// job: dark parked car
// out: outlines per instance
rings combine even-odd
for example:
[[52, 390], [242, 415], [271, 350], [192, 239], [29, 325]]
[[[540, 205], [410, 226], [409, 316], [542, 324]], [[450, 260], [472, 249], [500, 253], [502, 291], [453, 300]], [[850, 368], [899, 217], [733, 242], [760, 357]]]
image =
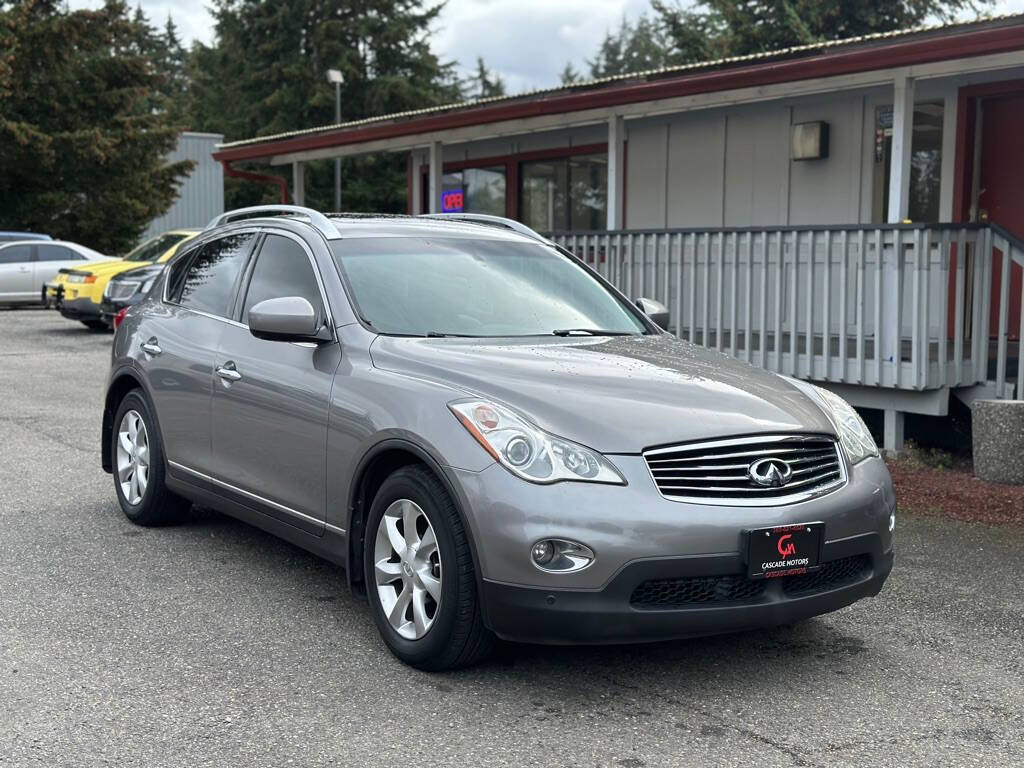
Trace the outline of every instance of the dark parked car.
[[351, 588], [366, 598], [385, 644], [403, 661], [430, 671], [467, 665], [485, 654], [494, 637], [549, 643], [609, 643], [676, 638], [795, 622], [879, 593], [891, 569], [895, 502], [891, 479], [868, 430], [852, 407], [829, 391], [763, 370], [665, 334], [665, 307], [640, 299], [650, 316], [578, 260], [518, 223], [484, 217], [328, 217], [307, 208], [275, 207], [229, 213], [184, 248], [116, 332], [102, 430], [102, 457], [124, 515], [141, 526], [167, 524], [195, 502], [223, 510], [345, 566]]
[[115, 317], [119, 312], [140, 302], [149, 292], [165, 269], [165, 264], [159, 263], [145, 266], [115, 275], [108, 283], [104, 290], [101, 303], [101, 319], [113, 328]]

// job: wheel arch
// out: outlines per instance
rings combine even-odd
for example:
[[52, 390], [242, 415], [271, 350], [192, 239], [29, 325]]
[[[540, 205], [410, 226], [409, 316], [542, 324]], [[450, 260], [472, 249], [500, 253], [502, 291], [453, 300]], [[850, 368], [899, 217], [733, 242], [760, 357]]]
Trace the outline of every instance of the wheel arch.
[[[358, 465], [350, 488], [347, 511], [347, 565], [346, 570], [349, 586], [354, 594], [365, 597], [365, 586], [363, 576], [363, 555], [365, 544], [365, 524], [368, 511], [374, 497], [386, 478], [402, 467], [417, 464], [423, 466], [435, 476], [445, 488], [454, 504], [468, 541], [478, 592], [482, 597], [482, 575], [478, 553], [472, 529], [469, 525], [463, 500], [448, 475], [437, 460], [423, 447], [406, 439], [390, 438], [376, 444], [365, 453]], [[481, 610], [486, 614], [486, 608], [481, 604]]]
[[162, 444], [162, 434], [160, 430], [159, 421], [153, 409], [153, 401], [148, 389], [142, 379], [132, 367], [126, 366], [117, 371], [112, 377], [105, 396], [101, 434], [101, 461], [103, 470], [108, 473], [112, 473], [111, 449], [113, 428], [113, 419], [117, 408], [123, 398], [130, 392], [136, 389], [141, 390], [152, 412], [155, 427]]

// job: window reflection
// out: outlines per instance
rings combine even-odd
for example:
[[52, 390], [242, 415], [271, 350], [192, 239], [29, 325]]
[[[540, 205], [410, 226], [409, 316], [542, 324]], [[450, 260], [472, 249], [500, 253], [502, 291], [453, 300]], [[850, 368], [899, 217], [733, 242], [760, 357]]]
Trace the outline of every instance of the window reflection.
[[607, 208], [607, 157], [604, 153], [523, 163], [521, 167], [521, 195], [520, 218], [530, 227], [543, 231], [570, 229], [575, 230], [589, 230], [602, 229], [606, 226]]
[[221, 316], [227, 316], [235, 285], [254, 235], [250, 233], [225, 236], [206, 245], [192, 263], [181, 286], [179, 300], [183, 306]]
[[441, 208], [442, 212], [468, 212], [504, 216], [506, 212], [506, 181], [505, 168], [501, 166], [480, 168], [469, 168], [444, 174], [442, 182], [442, 197]]
[[[907, 217], [913, 222], [937, 222], [939, 218], [939, 199], [941, 183], [941, 155], [944, 105], [941, 101], [916, 103], [914, 110], [912, 132], [908, 207]], [[874, 189], [873, 222], [879, 223], [887, 221], [890, 192], [889, 181], [891, 171], [892, 147], [893, 106], [885, 104], [876, 110]]]

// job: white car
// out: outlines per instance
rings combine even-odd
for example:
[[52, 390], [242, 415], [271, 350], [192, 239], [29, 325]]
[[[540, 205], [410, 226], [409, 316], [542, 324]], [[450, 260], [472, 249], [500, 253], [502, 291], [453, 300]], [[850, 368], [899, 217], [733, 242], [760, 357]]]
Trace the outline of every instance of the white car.
[[21, 240], [12, 242], [0, 243], [0, 305], [37, 303], [42, 300], [44, 284], [55, 279], [60, 269], [77, 267], [91, 261], [109, 260], [109, 257], [76, 243], [64, 241]]

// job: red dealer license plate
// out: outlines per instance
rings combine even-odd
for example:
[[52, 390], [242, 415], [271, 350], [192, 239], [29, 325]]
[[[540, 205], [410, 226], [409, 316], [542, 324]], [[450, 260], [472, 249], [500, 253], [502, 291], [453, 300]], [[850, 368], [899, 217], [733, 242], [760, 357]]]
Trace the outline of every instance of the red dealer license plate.
[[816, 522], [751, 530], [748, 534], [748, 575], [752, 578], [769, 578], [800, 574], [815, 570], [819, 567], [823, 541], [824, 523]]

